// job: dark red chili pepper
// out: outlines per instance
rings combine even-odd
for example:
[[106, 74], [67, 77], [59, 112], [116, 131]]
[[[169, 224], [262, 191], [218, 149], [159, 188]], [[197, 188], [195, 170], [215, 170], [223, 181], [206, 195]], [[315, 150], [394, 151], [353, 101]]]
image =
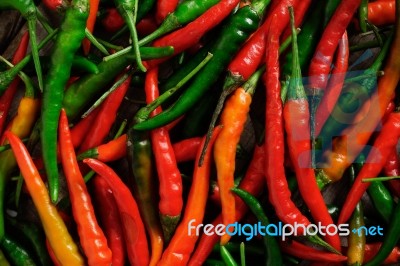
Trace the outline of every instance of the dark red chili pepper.
[[293, 240], [289, 243], [285, 242], [280, 242], [281, 246], [281, 248], [283, 252], [296, 257], [307, 260], [314, 260], [326, 262], [343, 262], [347, 260], [347, 257], [345, 256], [340, 255], [331, 253], [324, 251], [318, 250], [314, 248], [305, 245], [299, 242]]
[[[239, 2], [239, 0], [221, 0], [220, 2], [210, 7], [209, 9], [196, 19], [184, 27], [169, 34], [156, 40], [152, 45], [161, 47], [166, 45], [174, 47], [174, 55], [178, 54], [199, 42], [200, 38], [208, 31], [217, 25], [225, 18], [226, 18], [237, 5]], [[170, 57], [166, 58], [147, 61], [149, 68], [153, 67], [163, 62]]]
[[156, 30], [157, 26], [156, 22], [153, 16], [151, 15], [147, 15], [137, 23], [136, 27], [139, 35], [147, 35]]
[[[386, 177], [387, 176], [399, 176], [400, 174], [400, 164], [397, 152], [397, 148], [393, 148], [384, 166], [383, 171]], [[387, 182], [391, 191], [396, 197], [400, 197], [400, 181], [398, 180], [391, 180]]]
[[[155, 159], [159, 182], [159, 196], [160, 194], [159, 207], [161, 224], [163, 228], [165, 240], [168, 242], [180, 218], [183, 204], [182, 193], [182, 180], [180, 172], [177, 166], [177, 162], [172, 147], [168, 131], [164, 126], [151, 131], [150, 134], [152, 145], [151, 145]], [[145, 85], [146, 101], [148, 104], [155, 100], [159, 96], [158, 81], [158, 67], [155, 67], [148, 72], [146, 76]], [[152, 112], [153, 116], [158, 114], [162, 111], [160, 106]]]
[[[364, 262], [365, 263], [369, 261], [376, 255], [382, 244], [383, 243], [376, 242], [378, 243], [370, 243], [365, 245]], [[391, 252], [382, 264], [384, 265], [391, 264], [395, 264], [399, 262], [400, 258], [400, 248], [396, 246]]]
[[110, 265], [112, 260], [112, 254], [107, 244], [107, 240], [102, 230], [98, 224], [91, 201], [91, 198], [87, 190], [86, 185], [79, 168], [76, 158], [74, 148], [72, 144], [67, 117], [65, 112], [62, 108], [59, 124], [59, 142], [61, 154], [61, 160], [67, 183], [74, 219], [77, 224], [78, 233], [82, 247], [90, 265]]
[[156, 9], [155, 18], [158, 24], [160, 24], [166, 17], [169, 13], [173, 12], [178, 4], [179, 0], [160, 0], [156, 2]]
[[[292, 47], [293, 61], [292, 74], [290, 78], [287, 95], [287, 99], [284, 105], [283, 113], [286, 135], [286, 141], [288, 148], [291, 161], [293, 165], [300, 193], [310, 211], [312, 216], [316, 222], [320, 222], [324, 226], [328, 226], [334, 223], [328, 211], [324, 200], [320, 191], [315, 177], [314, 170], [311, 166], [311, 150], [310, 127], [310, 117], [308, 101], [302, 81], [302, 77], [301, 72], [298, 55], [297, 38], [295, 30], [293, 9], [290, 7], [292, 35]], [[333, 235], [327, 234], [324, 237], [328, 243], [338, 250], [341, 250], [339, 234]], [[266, 112], [271, 116], [270, 110]], [[270, 164], [266, 166], [269, 168]]]
[[94, 120], [91, 128], [90, 129], [90, 134], [86, 134], [86, 136], [80, 147], [81, 152], [100, 145], [107, 136], [116, 118], [117, 112], [120, 105], [129, 87], [131, 79], [131, 74], [129, 77], [108, 96], [98, 109], [99, 111]]
[[[20, 82], [20, 79], [17, 77], [8, 87], [4, 93], [0, 98], [0, 136], [2, 135], [4, 127], [5, 122], [8, 115], [11, 104], [16, 92]], [[12, 60], [12, 64], [16, 64], [20, 61], [25, 57], [29, 41], [29, 32], [25, 32], [21, 38], [19, 45], [14, 53], [13, 59]]]
[[104, 232], [107, 238], [108, 244], [112, 252], [112, 266], [121, 266], [125, 265], [125, 259], [126, 253], [124, 241], [124, 237], [122, 227], [120, 215], [118, 211], [118, 207], [116, 203], [111, 189], [105, 180], [98, 176], [93, 178], [94, 198], [99, 216], [99, 219], [104, 229]]
[[318, 44], [310, 63], [308, 75], [309, 75], [309, 87], [311, 95], [310, 107], [311, 123], [311, 130], [312, 138], [315, 139], [315, 119], [316, 109], [320, 103], [321, 97], [326, 87], [334, 54], [340, 39], [343, 35], [354, 14], [357, 10], [362, 0], [348, 0], [340, 3], [325, 29]]
[[99, 108], [96, 108], [87, 116], [79, 121], [76, 125], [72, 127], [71, 132], [71, 137], [74, 148], [78, 148], [81, 144], [86, 136], [88, 135], [89, 129], [93, 124], [99, 111]]
[[[204, 217], [208, 194], [210, 173], [212, 162], [212, 149], [209, 150], [205, 157], [204, 163], [200, 166], [197, 164], [200, 158], [201, 150], [198, 150], [196, 158], [195, 167], [192, 183], [189, 193], [183, 218], [176, 230], [158, 265], [186, 265], [195, 246], [197, 240], [199, 236], [193, 232], [189, 231], [188, 224], [194, 220], [193, 227], [201, 223], [202, 223]], [[222, 127], [217, 127], [213, 132], [210, 145], [212, 146]], [[202, 142], [204, 143], [205, 139], [203, 138]]]
[[279, 55], [278, 51], [279, 45], [279, 37], [280, 33], [279, 28], [275, 25], [279, 22], [276, 15], [272, 19], [269, 30], [266, 57], [266, 73], [264, 76], [264, 81], [266, 89], [266, 99], [265, 146], [265, 169], [266, 183], [268, 187], [269, 199], [274, 208], [279, 219], [288, 224], [296, 223], [307, 225], [311, 223], [300, 211], [291, 199], [291, 193], [286, 182], [284, 163], [285, 159], [284, 150], [285, 145], [284, 138], [283, 113], [283, 107], [280, 93], [281, 89], [279, 78]]
[[336, 60], [332, 71], [331, 76], [328, 82], [326, 90], [322, 97], [321, 102], [318, 106], [315, 116], [315, 136], [318, 136], [325, 122], [333, 110], [340, 95], [348, 67], [349, 51], [347, 32], [345, 32], [342, 37], [339, 41], [338, 48], [336, 55]]
[[[244, 177], [238, 187], [250, 193], [254, 196], [258, 196], [262, 192], [264, 188], [264, 179], [265, 157], [265, 150], [264, 146], [256, 146], [254, 150], [252, 159]], [[200, 238], [199, 242], [195, 250], [190, 259], [188, 265], [203, 265], [203, 264], [211, 252], [214, 246], [218, 241], [220, 237], [216, 234], [211, 235], [207, 235], [203, 234]], [[237, 196], [235, 196], [236, 220], [241, 220], [243, 216], [244, 216], [248, 209], [247, 205]], [[214, 226], [222, 222], [222, 217], [220, 214], [212, 223]]]
[[112, 169], [103, 163], [95, 159], [85, 159], [84, 162], [104, 179], [111, 188], [119, 210], [123, 228], [124, 236], [129, 262], [133, 265], [140, 265], [147, 266], [149, 263], [149, 254], [145, 229], [141, 218], [139, 212], [138, 206], [129, 189], [122, 181]]
[[367, 158], [366, 162], [362, 168], [348, 194], [345, 202], [342, 208], [338, 221], [339, 224], [346, 222], [348, 220], [356, 205], [370, 184], [368, 183], [362, 183], [362, 179], [375, 177], [380, 173], [393, 149], [396, 145], [400, 136], [400, 112], [397, 111], [391, 114], [388, 119], [384, 124], [375, 141]]
[[107, 7], [105, 16], [101, 19], [101, 23], [104, 29], [109, 32], [114, 32], [120, 29], [125, 25], [125, 21], [124, 20], [119, 13], [116, 8], [108, 8]]
[[177, 161], [178, 162], [182, 162], [194, 160], [196, 156], [197, 152], [197, 151], [200, 147], [201, 142], [202, 138], [200, 137], [196, 137], [192, 138], [186, 139], [180, 141], [173, 144], [173, 148], [175, 153], [175, 157]]

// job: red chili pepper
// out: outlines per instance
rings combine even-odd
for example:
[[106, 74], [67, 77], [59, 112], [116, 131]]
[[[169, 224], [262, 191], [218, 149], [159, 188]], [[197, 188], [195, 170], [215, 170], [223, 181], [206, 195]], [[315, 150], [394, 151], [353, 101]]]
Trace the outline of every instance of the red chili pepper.
[[67, 117], [65, 111], [61, 111], [59, 126], [59, 141], [63, 170], [65, 174], [72, 207], [72, 211], [77, 227], [81, 245], [90, 265], [110, 265], [112, 260], [112, 254], [107, 244], [107, 240], [102, 230], [98, 224], [94, 211], [89, 193], [88, 193], [85, 182], [81, 174], [76, 158], [74, 148], [72, 144]]
[[377, 176], [383, 168], [389, 156], [397, 144], [400, 134], [400, 112], [393, 112], [383, 126], [376, 139], [367, 158], [366, 162], [362, 168], [348, 194], [345, 202], [342, 208], [338, 221], [339, 225], [347, 221], [351, 215], [357, 203], [369, 186], [369, 183], [362, 183], [362, 180], [366, 178], [372, 178]]
[[79, 121], [76, 125], [72, 127], [71, 132], [71, 137], [74, 148], [78, 148], [81, 144], [86, 136], [88, 135], [89, 129], [92, 126], [99, 111], [99, 108], [96, 108], [87, 116]]
[[[17, 77], [8, 87], [0, 98], [0, 136], [3, 134], [4, 126], [6, 120], [9, 112], [10, 107], [20, 82], [20, 79]], [[12, 60], [12, 64], [16, 64], [24, 58], [26, 54], [27, 49], [29, 42], [29, 33], [27, 30], [22, 36], [19, 45], [14, 53], [13, 59]]]
[[381, 26], [385, 25], [392, 24], [395, 22], [395, 0], [390, 0], [388, 1], [376, 1], [368, 3], [368, 21], [373, 24], [377, 26]]
[[129, 189], [122, 181], [112, 169], [103, 163], [95, 159], [85, 159], [84, 162], [104, 179], [111, 188], [119, 210], [123, 228], [124, 236], [129, 262], [133, 265], [140, 265], [147, 266], [149, 263], [149, 255], [148, 246], [145, 229], [135, 200], [132, 195]]
[[160, 0], [156, 2], [156, 9], [155, 18], [158, 24], [162, 24], [161, 23], [165, 18], [168, 14], [174, 11], [179, 1], [180, 0]]
[[[176, 230], [158, 265], [186, 265], [194, 248], [199, 236], [194, 233], [196, 232], [189, 231], [188, 225], [191, 224], [195, 226], [203, 222], [209, 187], [210, 169], [212, 164], [212, 149], [210, 148], [206, 154], [202, 165], [198, 167], [198, 162], [202, 151], [199, 149], [196, 156], [195, 168], [191, 187], [189, 193], [183, 218]], [[213, 132], [210, 144], [211, 147], [221, 130], [221, 127], [217, 127]], [[205, 143], [205, 138], [203, 138], [202, 143]]]
[[202, 139], [201, 137], [192, 137], [194, 138], [185, 139], [180, 141], [173, 144], [173, 147], [175, 155], [177, 162], [184, 162], [194, 160], [196, 157], [197, 152], [200, 146]]
[[[400, 174], [400, 164], [397, 152], [397, 147], [393, 148], [384, 166], [383, 171], [386, 177], [387, 176], [399, 176]], [[392, 192], [396, 197], [400, 197], [400, 181], [398, 180], [389, 180], [388, 183], [389, 187]]]
[[[256, 146], [254, 150], [252, 159], [244, 177], [238, 187], [250, 193], [254, 196], [258, 196], [264, 189], [264, 185], [265, 151], [264, 145], [262, 146]], [[220, 237], [216, 234], [209, 235], [203, 234], [200, 238], [199, 242], [193, 254], [190, 259], [188, 265], [203, 265], [205, 261], [211, 252], [213, 247], [218, 241]], [[247, 205], [237, 196], [235, 194], [235, 207], [236, 219], [237, 221], [241, 220], [244, 216], [248, 209]], [[220, 215], [211, 223], [215, 226], [222, 222], [222, 215]]]
[[280, 34], [279, 27], [275, 26], [277, 22], [277, 16], [274, 16], [269, 29], [266, 56], [266, 63], [267, 69], [264, 77], [264, 81], [266, 89], [266, 98], [265, 147], [265, 172], [269, 195], [269, 199], [274, 208], [279, 219], [288, 224], [293, 224], [297, 223], [306, 225], [310, 224], [309, 220], [303, 215], [291, 199], [291, 193], [288, 187], [285, 175], [284, 161], [285, 157], [284, 151], [285, 144], [284, 137], [282, 101], [280, 96], [281, 88], [279, 78], [279, 36]]
[[313, 248], [305, 245], [299, 242], [293, 240], [289, 243], [285, 242], [280, 242], [280, 244], [282, 251], [288, 254], [302, 259], [309, 260], [314, 260], [326, 262], [343, 262], [347, 260], [347, 257], [345, 256], [340, 255], [319, 250]]
[[143, 36], [147, 36], [148, 35], [157, 29], [158, 26], [152, 14], [149, 14], [146, 16], [138, 22], [136, 26], [138, 34]]
[[334, 67], [325, 92], [321, 99], [321, 103], [318, 105], [315, 117], [315, 136], [318, 136], [325, 122], [331, 113], [334, 108], [339, 97], [341, 92], [348, 67], [349, 51], [347, 32], [345, 32], [339, 42], [338, 46], [338, 50], [336, 54], [336, 59]]
[[[312, 1], [306, 0], [307, 1], [302, 0], [304, 1], [297, 1], [294, 6], [295, 20], [295, 27], [299, 27], [302, 24], [304, 17], [305, 16]], [[291, 35], [291, 31], [289, 27], [288, 27], [283, 34], [281, 40], [285, 40], [286, 39]]]
[[[200, 39], [204, 34], [217, 25], [225, 18], [226, 18], [237, 5], [241, 0], [221, 0], [220, 2], [211, 7], [204, 13], [196, 19], [182, 28], [160, 38], [153, 42], [153, 46], [161, 47], [162, 46], [174, 46], [174, 55], [178, 54], [187, 49], [198, 43]], [[154, 67], [171, 57], [163, 57], [165, 58], [147, 61], [148, 65], [146, 67], [150, 68]]]
[[85, 151], [96, 146], [100, 145], [108, 134], [112, 126], [115, 121], [118, 109], [129, 87], [131, 79], [131, 76], [130, 76], [108, 96], [99, 108], [99, 112], [96, 117], [90, 129], [90, 134], [86, 134], [86, 136], [80, 147], [80, 151]]
[[[364, 259], [364, 263], [368, 262], [369, 261], [376, 255], [380, 248], [382, 244], [383, 243], [371, 243], [365, 245]], [[400, 258], [400, 249], [399, 247], [395, 247], [390, 254], [385, 260], [383, 263], [384, 265], [389, 264], [395, 264], [399, 262]]]
[[[152, 148], [155, 159], [159, 182], [159, 193], [160, 197], [159, 204], [160, 218], [164, 233], [164, 238], [168, 241], [176, 226], [180, 218], [183, 204], [182, 193], [182, 180], [180, 172], [177, 166], [177, 162], [172, 147], [168, 130], [164, 126], [151, 131], [150, 135], [152, 143]], [[146, 102], [150, 103], [156, 99], [159, 95], [158, 82], [158, 67], [156, 67], [147, 72], [145, 83]], [[154, 116], [162, 112], [161, 107], [157, 107], [150, 115]]]
[[49, 10], [53, 11], [57, 11], [57, 12], [62, 10], [66, 5], [67, 4], [63, 1], [65, 0], [44, 0], [42, 1], [45, 7]]
[[104, 17], [101, 21], [101, 23], [104, 29], [109, 32], [115, 32], [120, 29], [125, 25], [125, 21], [124, 20], [121, 16], [116, 8], [107, 8], [106, 11], [106, 13]]
[[92, 181], [94, 184], [94, 199], [96, 203], [97, 208], [96, 209], [99, 215], [99, 218], [104, 229], [105, 234], [110, 248], [112, 252], [112, 266], [121, 266], [125, 265], [125, 258], [126, 254], [123, 231], [121, 221], [120, 215], [118, 211], [118, 207], [116, 203], [111, 189], [107, 183], [102, 177], [96, 176]]

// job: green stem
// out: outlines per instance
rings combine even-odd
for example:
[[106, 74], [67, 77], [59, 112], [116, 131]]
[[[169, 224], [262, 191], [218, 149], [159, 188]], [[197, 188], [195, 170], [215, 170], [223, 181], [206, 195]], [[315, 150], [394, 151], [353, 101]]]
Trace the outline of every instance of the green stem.
[[43, 91], [43, 76], [40, 62], [39, 57], [39, 50], [37, 42], [36, 33], [36, 23], [37, 19], [35, 14], [35, 16], [32, 15], [28, 20], [28, 29], [30, 38], [31, 48], [33, 60], [35, 67], [36, 72], [40, 91]]
[[241, 266], [246, 266], [245, 250], [245, 246], [244, 242], [241, 242], [240, 247], [240, 254]]
[[104, 54], [106, 55], [110, 55], [110, 54], [107, 50], [94, 36], [86, 27], [85, 30], [85, 34], [88, 40], [98, 49]]
[[390, 177], [382, 177], [366, 178], [362, 179], [362, 181], [363, 183], [372, 182], [389, 181], [391, 180], [400, 179], [400, 176], [392, 176]]
[[225, 265], [230, 266], [238, 266], [236, 262], [230, 253], [224, 246], [220, 246], [220, 251], [222, 260], [224, 261]]

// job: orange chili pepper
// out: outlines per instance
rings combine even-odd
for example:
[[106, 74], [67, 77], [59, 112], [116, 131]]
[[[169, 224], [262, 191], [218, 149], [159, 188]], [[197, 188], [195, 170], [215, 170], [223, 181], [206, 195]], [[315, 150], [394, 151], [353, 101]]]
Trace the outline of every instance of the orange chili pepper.
[[[235, 199], [233, 193], [229, 190], [234, 187], [234, 178], [235, 164], [236, 148], [245, 124], [250, 107], [251, 99], [252, 101], [251, 94], [243, 88], [238, 88], [226, 103], [222, 114], [221, 115], [221, 123], [223, 128], [215, 143], [214, 154], [216, 164], [218, 185], [219, 185], [220, 191], [223, 223], [227, 225], [235, 222]], [[230, 234], [226, 234], [221, 237], [221, 245], [226, 244], [230, 238]]]
[[81, 173], [77, 162], [69, 128], [68, 121], [65, 111], [62, 108], [59, 124], [59, 142], [61, 154], [61, 158], [63, 169], [65, 174], [72, 207], [72, 212], [77, 225], [78, 233], [82, 247], [90, 265], [110, 265], [112, 261], [112, 254], [107, 244], [107, 240], [102, 230], [99, 226], [96, 218], [90, 196], [87, 190], [86, 185]]
[[[97, 14], [98, 9], [100, 1], [101, 0], [90, 0], [89, 3], [89, 15], [86, 23], [86, 27], [92, 34], [95, 25]], [[89, 40], [86, 38], [85, 38], [82, 43], [83, 50], [85, 55], [88, 55], [90, 48], [91, 44]]]
[[78, 248], [69, 233], [66, 226], [56, 208], [51, 202], [48, 191], [39, 174], [28, 151], [20, 139], [8, 130], [5, 134], [11, 146], [25, 182], [34, 204], [37, 210], [47, 238], [52, 249], [59, 262], [63, 265], [73, 266], [74, 265], [84, 265], [84, 261], [82, 257], [79, 253]]
[[[192, 182], [183, 218], [179, 224], [173, 236], [158, 265], [186, 265], [195, 246], [196, 242], [199, 237], [193, 232], [189, 232], [188, 225], [191, 224], [195, 226], [203, 222], [209, 187], [209, 179], [211, 163], [211, 148], [214, 142], [221, 130], [221, 126], [214, 129], [210, 142], [210, 147], [205, 155], [202, 166], [198, 166], [198, 162], [200, 158], [201, 149], [198, 149], [194, 173]], [[205, 138], [203, 138], [203, 142], [201, 148], [204, 144]]]

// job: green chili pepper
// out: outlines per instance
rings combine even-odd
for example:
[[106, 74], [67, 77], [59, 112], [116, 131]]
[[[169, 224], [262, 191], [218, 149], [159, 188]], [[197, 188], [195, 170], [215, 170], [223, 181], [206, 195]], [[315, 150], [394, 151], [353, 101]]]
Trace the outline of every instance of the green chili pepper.
[[35, 65], [39, 86], [42, 91], [43, 86], [43, 82], [42, 71], [40, 64], [37, 40], [36, 35], [36, 23], [37, 21], [36, 8], [35, 4], [33, 0], [2, 0], [0, 3], [0, 9], [4, 9], [9, 8], [17, 9], [26, 20], [27, 20], [31, 46], [32, 54]]
[[52, 202], [56, 202], [58, 198], [59, 188], [59, 180], [57, 162], [57, 132], [58, 124], [64, 93], [64, 89], [70, 75], [71, 67], [74, 56], [81, 44], [85, 36], [86, 21], [88, 17], [89, 8], [88, 4], [88, 0], [75, 0], [66, 10], [64, 19], [61, 25], [60, 32], [58, 33], [50, 59], [51, 63], [50, 69], [46, 77], [43, 95], [41, 134], [41, 141], [43, 160], [49, 184], [49, 191]]
[[[327, 1], [317, 1], [314, 7], [309, 16], [306, 17], [300, 32], [297, 37], [298, 39], [298, 45], [299, 61], [302, 73], [307, 73], [308, 65], [317, 45], [322, 34], [324, 28], [333, 14], [340, 2], [340, 0], [329, 0]], [[291, 75], [292, 71], [292, 51], [288, 51], [283, 66], [283, 76]], [[321, 19], [324, 19], [323, 23], [321, 23]]]
[[[63, 101], [63, 106], [66, 111], [70, 121], [76, 120], [85, 107], [89, 105], [93, 97], [98, 96], [116, 76], [135, 60], [135, 56], [132, 52], [128, 54], [120, 56], [107, 61], [101, 62], [98, 66], [99, 73], [86, 75], [75, 82], [66, 90]], [[140, 52], [142, 56], [142, 59], [153, 59], [162, 57], [172, 55], [173, 51], [173, 47], [141, 47]]]
[[[364, 253], [366, 241], [366, 235], [364, 230], [361, 228], [365, 226], [363, 211], [362, 202], [360, 201], [356, 206], [351, 219], [349, 229], [351, 233], [350, 233], [348, 241], [348, 247], [347, 258], [348, 256], [347, 265], [361, 265], [363, 261], [364, 257]], [[355, 173], [354, 166], [350, 166], [350, 174], [353, 182], [355, 178]]]
[[390, 219], [395, 205], [393, 198], [390, 192], [383, 183], [378, 181], [379, 182], [371, 182], [371, 183], [367, 191], [373, 204], [374, 205], [376, 210], [382, 217], [385, 221], [386, 223], [390, 223]]
[[[246, 191], [236, 188], [231, 189], [231, 191], [238, 195], [247, 205], [261, 223], [265, 226], [269, 225], [269, 220], [265, 214], [261, 204], [256, 198]], [[263, 237], [266, 250], [267, 265], [282, 265], [282, 257], [279, 246], [276, 240], [273, 236], [267, 234]]]
[[362, 32], [366, 32], [367, 30], [368, 9], [368, 0], [362, 0], [358, 10], [359, 20], [359, 25]]
[[23, 247], [12, 238], [7, 235], [6, 234], [0, 244], [2, 250], [6, 253], [8, 258], [12, 264], [12, 265], [19, 266], [32, 266], [36, 265], [32, 257], [24, 247]]
[[13, 232], [20, 232], [30, 245], [35, 253], [35, 257], [40, 265], [51, 265], [51, 260], [46, 247], [45, 240], [45, 236], [44, 231], [35, 224], [30, 222], [30, 223], [18, 221], [14, 218], [7, 216], [6, 220], [13, 230]]
[[222, 260], [224, 261], [225, 265], [230, 266], [238, 266], [238, 265], [235, 260], [230, 253], [225, 247], [221, 245], [220, 248], [220, 252]]
[[141, 123], [135, 125], [134, 128], [138, 130], [149, 130], [166, 124], [172, 121], [182, 115], [192, 107], [209, 90], [223, 72], [233, 56], [250, 35], [256, 30], [260, 22], [265, 9], [269, 5], [269, 0], [256, 0], [251, 4], [239, 9], [227, 22], [215, 43], [210, 49], [209, 52], [214, 55], [208, 64], [195, 76], [193, 81], [177, 101], [169, 108], [158, 115], [151, 118]]

